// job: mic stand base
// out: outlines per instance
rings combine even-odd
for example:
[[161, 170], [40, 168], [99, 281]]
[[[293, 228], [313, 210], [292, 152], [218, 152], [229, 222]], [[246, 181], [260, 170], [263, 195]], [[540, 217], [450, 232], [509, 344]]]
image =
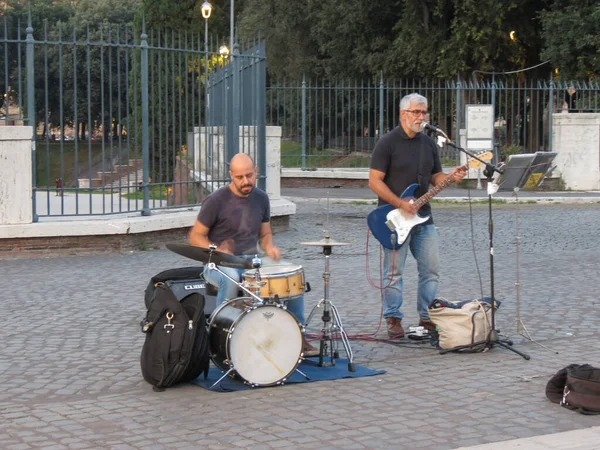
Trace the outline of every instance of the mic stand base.
[[513, 341], [509, 339], [500, 339], [497, 330], [492, 330], [489, 334], [487, 340], [471, 344], [463, 345], [454, 347], [450, 349], [444, 349], [440, 350], [439, 354], [444, 354], [450, 352], [468, 349], [478, 347], [485, 344], [485, 349], [481, 351], [487, 351], [492, 348], [496, 345], [507, 349], [521, 356], [526, 360], [531, 360], [529, 355], [519, 351], [512, 347]]

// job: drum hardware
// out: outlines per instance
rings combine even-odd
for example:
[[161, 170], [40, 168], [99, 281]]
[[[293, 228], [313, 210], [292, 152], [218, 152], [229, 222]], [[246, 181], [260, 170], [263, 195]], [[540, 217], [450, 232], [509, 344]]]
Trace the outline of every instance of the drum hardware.
[[252, 264], [244, 259], [239, 257], [222, 252], [216, 250], [216, 246], [212, 245], [207, 248], [200, 247], [187, 244], [167, 244], [166, 247], [171, 251], [185, 257], [206, 263], [212, 262], [218, 265], [231, 268], [246, 269], [252, 268]]
[[228, 275], [221, 270], [217, 266], [214, 262], [208, 262], [207, 266], [209, 270], [215, 270], [235, 284], [254, 299], [257, 302], [262, 304], [263, 302], [262, 298], [258, 296], [250, 289], [245, 286], [244, 283], [241, 283]]
[[[330, 277], [329, 266], [329, 258], [332, 252], [332, 246], [339, 246], [350, 245], [350, 243], [338, 242], [331, 239], [326, 231], [325, 239], [318, 241], [300, 242], [299, 245], [315, 246], [319, 246], [323, 247], [323, 253], [325, 257], [325, 265], [323, 274], [324, 284], [324, 297], [313, 307], [304, 327], [307, 327], [318, 308], [323, 308], [322, 318], [323, 326], [321, 330], [321, 334], [318, 366], [335, 365], [335, 359], [339, 357], [337, 346], [334, 336], [338, 333], [340, 337], [348, 358], [348, 369], [351, 373], [355, 371], [353, 360], [353, 355], [347, 335], [343, 327], [341, 319], [337, 308], [329, 298], [329, 281]], [[329, 353], [330, 361], [328, 364], [324, 360]], [[335, 350], [334, 343], [336, 344]]]

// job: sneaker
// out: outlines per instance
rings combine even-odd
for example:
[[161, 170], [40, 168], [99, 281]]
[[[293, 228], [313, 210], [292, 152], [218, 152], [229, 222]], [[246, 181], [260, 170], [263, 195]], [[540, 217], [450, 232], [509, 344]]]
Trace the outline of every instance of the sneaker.
[[310, 357], [319, 356], [320, 352], [319, 349], [318, 349], [314, 347], [308, 342], [304, 336], [303, 337], [303, 342], [302, 351], [305, 358]]
[[393, 317], [386, 319], [388, 336], [394, 338], [399, 338], [404, 337], [405, 333], [404, 329], [402, 327], [401, 323], [401, 319]]
[[419, 326], [422, 326], [427, 330], [431, 332], [435, 332], [436, 330], [436, 324], [429, 320], [420, 319], [419, 322]]

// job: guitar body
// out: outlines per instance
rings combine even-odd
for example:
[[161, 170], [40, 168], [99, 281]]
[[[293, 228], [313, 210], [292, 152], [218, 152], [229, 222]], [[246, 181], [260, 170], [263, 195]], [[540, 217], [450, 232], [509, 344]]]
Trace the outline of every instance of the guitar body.
[[[369, 213], [367, 217], [367, 221], [370, 231], [380, 243], [383, 246], [388, 249], [399, 249], [408, 237], [413, 227], [427, 221], [430, 216], [422, 217], [418, 215], [409, 215], [400, 209], [388, 204], [379, 207]], [[400, 197], [402, 199], [412, 198], [419, 185], [415, 183], [407, 187]]]

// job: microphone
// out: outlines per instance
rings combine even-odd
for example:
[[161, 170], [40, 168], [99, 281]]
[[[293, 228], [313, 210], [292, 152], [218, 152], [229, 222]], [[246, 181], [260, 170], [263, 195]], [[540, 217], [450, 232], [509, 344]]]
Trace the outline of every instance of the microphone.
[[434, 132], [439, 133], [445, 136], [445, 135], [444, 131], [439, 128], [432, 125], [426, 122], [421, 122], [423, 129], [426, 129]]

